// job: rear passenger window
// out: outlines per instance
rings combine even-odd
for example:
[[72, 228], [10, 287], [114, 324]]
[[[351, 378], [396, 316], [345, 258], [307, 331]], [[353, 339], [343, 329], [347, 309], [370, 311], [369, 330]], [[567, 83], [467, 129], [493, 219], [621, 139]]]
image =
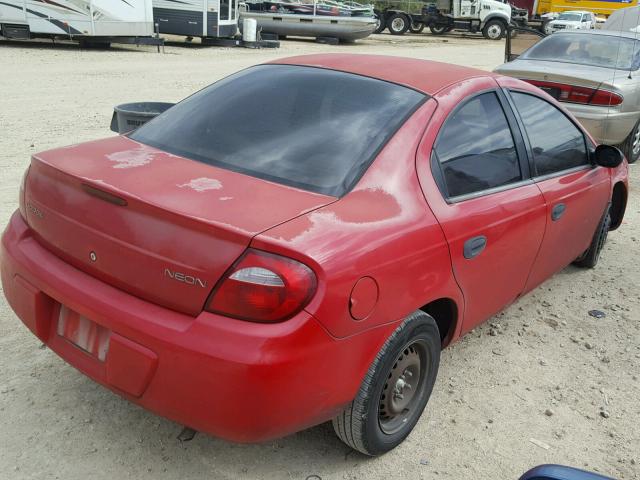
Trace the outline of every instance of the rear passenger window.
[[546, 101], [535, 96], [523, 93], [511, 92], [512, 96], [517, 109], [521, 116], [530, 142], [534, 157], [534, 161], [537, 176], [547, 175], [589, 164], [584, 135], [561, 111]]
[[450, 116], [447, 120], [437, 140], [435, 152], [441, 166], [448, 197], [456, 197], [506, 185], [521, 180], [522, 176], [512, 134], [503, 110], [495, 93], [486, 93], [475, 97]]

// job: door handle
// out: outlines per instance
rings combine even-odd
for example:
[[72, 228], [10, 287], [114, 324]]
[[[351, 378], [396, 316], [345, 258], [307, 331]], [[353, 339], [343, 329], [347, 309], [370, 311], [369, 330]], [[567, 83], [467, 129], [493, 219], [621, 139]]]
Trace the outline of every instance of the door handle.
[[559, 220], [564, 213], [566, 209], [566, 205], [563, 203], [558, 203], [552, 208], [551, 217], [552, 221], [556, 221]]
[[471, 259], [479, 255], [485, 248], [487, 244], [487, 238], [482, 235], [468, 239], [464, 244], [463, 253], [465, 259]]

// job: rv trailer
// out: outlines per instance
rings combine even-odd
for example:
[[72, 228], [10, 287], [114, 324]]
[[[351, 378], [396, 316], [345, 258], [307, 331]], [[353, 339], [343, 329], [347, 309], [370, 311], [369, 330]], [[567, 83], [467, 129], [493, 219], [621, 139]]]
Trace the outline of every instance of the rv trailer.
[[153, 14], [151, 0], [60, 0], [52, 1], [30, 0], [0, 0], [0, 36], [15, 39], [25, 39], [42, 37], [72, 39], [91, 44], [125, 43], [158, 44], [160, 39], [151, 38], [154, 34]]
[[160, 33], [206, 38], [234, 37], [238, 30], [238, 0], [182, 0], [178, 2], [174, 0], [153, 0], [153, 13], [155, 22], [158, 26]]

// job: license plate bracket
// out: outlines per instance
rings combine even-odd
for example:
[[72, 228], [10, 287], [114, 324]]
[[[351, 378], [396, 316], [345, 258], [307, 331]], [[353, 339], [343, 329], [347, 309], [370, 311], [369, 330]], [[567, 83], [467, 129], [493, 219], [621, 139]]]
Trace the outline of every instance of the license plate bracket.
[[101, 362], [105, 361], [109, 349], [110, 337], [110, 330], [94, 322], [74, 311], [64, 305], [60, 305], [56, 331], [58, 335]]

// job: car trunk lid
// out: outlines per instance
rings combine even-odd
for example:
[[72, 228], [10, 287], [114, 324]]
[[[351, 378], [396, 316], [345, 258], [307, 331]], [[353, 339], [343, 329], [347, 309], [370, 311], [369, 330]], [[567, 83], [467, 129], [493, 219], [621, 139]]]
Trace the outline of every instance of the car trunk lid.
[[256, 234], [334, 201], [334, 197], [308, 192], [200, 163], [167, 153], [122, 137], [108, 139], [54, 150], [34, 155], [26, 184], [25, 197], [27, 221], [41, 244], [77, 268], [103, 281], [139, 297], [178, 311], [193, 315], [199, 314], [215, 283], [242, 253]]
[[[603, 83], [610, 84], [614, 78], [615, 70], [607, 68], [575, 64], [547, 61], [517, 59], [516, 61], [503, 65], [498, 69], [499, 73], [525, 80], [532, 80], [545, 81], [577, 86], [598, 89]], [[617, 77], [621, 76], [619, 69]]]

